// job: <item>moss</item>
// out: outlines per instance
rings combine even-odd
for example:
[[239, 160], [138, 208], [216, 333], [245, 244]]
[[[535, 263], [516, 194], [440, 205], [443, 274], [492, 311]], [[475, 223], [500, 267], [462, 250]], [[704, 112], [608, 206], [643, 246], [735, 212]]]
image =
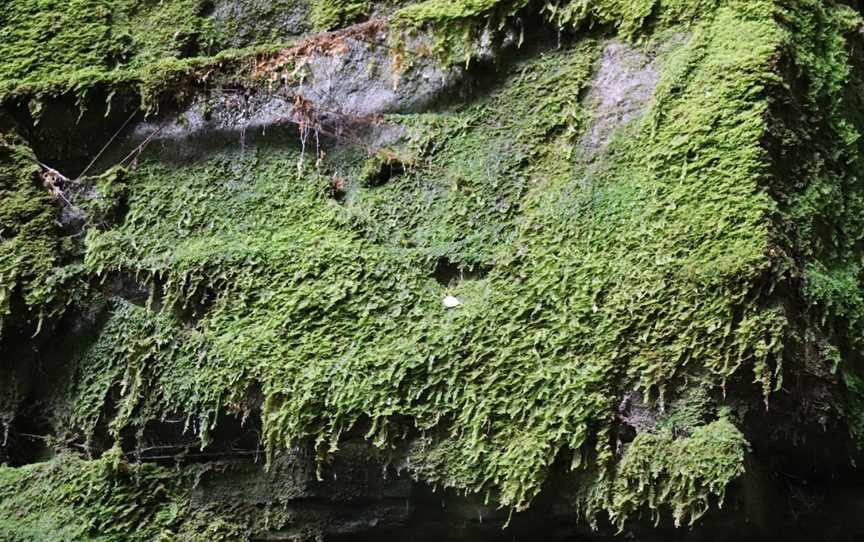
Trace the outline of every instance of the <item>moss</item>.
[[788, 183], [777, 191], [783, 220], [778, 223], [777, 236], [789, 250], [785, 264], [802, 282], [801, 295], [807, 307], [801, 318], [812, 322], [810, 330], [799, 332], [799, 341], [812, 343], [822, 353], [823, 366], [838, 373], [846, 394], [839, 408], [848, 418], [851, 431], [861, 445], [861, 376], [864, 371], [853, 352], [860, 351], [864, 310], [860, 261], [864, 224], [861, 220], [864, 202], [862, 139], [864, 120], [859, 113], [862, 97], [856, 89], [863, 83], [861, 67], [854, 58], [854, 53], [862, 44], [856, 33], [862, 23], [860, 15], [847, 6], [806, 1], [783, 7], [780, 12], [784, 25], [795, 38], [789, 40], [788, 48], [795, 62], [792, 67], [803, 81], [793, 98], [796, 106], [809, 112], [789, 122], [786, 130], [776, 134], [783, 159], [795, 156], [781, 171]]
[[43, 87], [51, 81], [65, 81], [68, 87], [86, 86], [95, 79], [108, 79], [118, 71], [138, 67], [169, 57], [179, 57], [206, 44], [199, 43], [207, 32], [207, 23], [200, 13], [203, 3], [199, 0], [161, 2], [150, 0], [74, 0], [70, 2], [51, 0], [17, 0], [4, 3], [0, 10], [0, 19], [3, 25], [3, 37], [0, 41], [0, 95], [7, 95], [20, 88]]
[[372, 4], [370, 0], [314, 0], [311, 5], [310, 19], [314, 30], [321, 31], [332, 30], [349, 24], [355, 22], [360, 18], [368, 14]]
[[612, 493], [611, 513], [612, 521], [623, 528], [623, 520], [641, 510], [649, 509], [658, 523], [662, 509], [670, 509], [676, 525], [687, 524], [692, 525], [708, 511], [712, 498], [722, 504], [727, 485], [744, 473], [744, 460], [750, 446], [738, 429], [728, 419], [722, 418], [707, 425], [695, 428], [691, 435], [685, 438], [674, 438], [669, 434], [639, 434], [625, 452], [618, 467]]
[[360, 181], [366, 186], [378, 186], [388, 181], [393, 177], [405, 173], [406, 168], [411, 168], [413, 164], [411, 159], [400, 155], [391, 149], [382, 149], [365, 161], [359, 175]]
[[509, 14], [513, 14], [528, 4], [522, 0], [468, 0], [453, 2], [447, 2], [440, 0], [429, 0], [405, 7], [396, 14], [397, 19], [416, 25], [431, 24], [439, 24], [444, 25], [466, 20], [488, 18], [495, 12], [501, 12]]
[[22, 294], [26, 305], [34, 309], [37, 313], [15, 315], [25, 321], [37, 315], [40, 308], [44, 308], [56, 293], [53, 277], [60, 247], [60, 233], [56, 223], [58, 213], [57, 204], [42, 185], [41, 173], [29, 148], [7, 136], [0, 139], [0, 333], [5, 318], [10, 314], [12, 297], [16, 291]]
[[179, 472], [154, 465], [135, 465], [126, 463], [122, 456], [110, 451], [100, 460], [83, 460], [70, 455], [62, 455], [48, 463], [35, 464], [15, 469], [0, 466], [0, 493], [5, 497], [0, 502], [0, 539], [10, 542], [86, 540], [95, 542], [177, 540], [192, 542], [210, 540], [229, 541], [242, 539], [249, 534], [240, 519], [191, 507], [191, 491], [197, 476], [194, 468]]
[[[153, 0], [76, 0], [72, 2], [49, 0], [16, 0], [0, 6], [0, 22], [3, 33], [0, 37], [0, 103], [18, 102], [28, 103], [37, 118], [41, 102], [50, 97], [69, 93], [77, 97], [80, 104], [88, 92], [101, 88], [109, 97], [119, 89], [135, 90], [141, 97], [142, 109], [150, 111], [163, 92], [171, 91], [181, 95], [189, 84], [206, 75], [232, 75], [246, 81], [254, 78], [249, 73], [251, 64], [263, 54], [285, 48], [293, 37], [276, 31], [259, 33], [243, 41], [243, 49], [227, 33], [232, 29], [216, 25], [206, 11], [209, 2], [202, 0], [183, 0], [168, 2]], [[333, 29], [352, 23], [369, 9], [370, 2], [318, 2], [313, 6], [311, 15], [301, 8], [297, 18], [309, 17], [319, 29]]]
[[[396, 151], [402, 161], [411, 163], [406, 173], [373, 190], [357, 191], [347, 208], [353, 227], [369, 239], [399, 247], [415, 247], [433, 265], [437, 258], [445, 257], [464, 266], [495, 266], [517, 237], [523, 202], [534, 181], [546, 173], [568, 173], [571, 147], [588, 119], [578, 99], [588, 80], [597, 54], [597, 43], [590, 42], [565, 53], [549, 55], [544, 61], [526, 62], [513, 70], [507, 83], [474, 107], [463, 108], [446, 115], [393, 116], [391, 120], [408, 125], [411, 135], [405, 149]], [[368, 183], [369, 172], [379, 169], [382, 159], [390, 161], [392, 156], [374, 156], [359, 174], [362, 183]]]
[[[560, 33], [595, 27], [612, 28], [625, 39], [636, 39], [645, 35], [648, 29], [658, 32], [676, 25], [689, 24], [711, 18], [718, 7], [729, 3], [744, 10], [748, 7], [739, 2], [724, 2], [720, 0], [609, 0], [599, 1], [577, 0], [548, 0], [538, 4], [523, 0], [427, 0], [401, 8], [393, 17], [397, 25], [406, 29], [431, 28], [436, 38], [436, 52], [445, 63], [468, 62], [477, 55], [482, 36], [491, 37], [493, 41], [501, 40], [503, 32], [516, 30], [520, 33], [519, 44], [524, 37], [524, 21], [538, 15]], [[764, 12], [765, 6], [758, 3], [751, 9]]]
[[[529, 3], [525, 0], [470, 0], [451, 2], [440, 0], [429, 0], [401, 8], [394, 16], [395, 25], [409, 31], [431, 26], [435, 40], [435, 52], [444, 63], [469, 62], [476, 55], [477, 43], [484, 29], [501, 30], [505, 23]], [[396, 39], [397, 46], [404, 36], [400, 35]]]
[[[773, 205], [763, 188], [768, 176], [763, 149], [766, 86], [777, 83], [773, 60], [783, 36], [775, 22], [749, 6], [724, 8], [696, 27], [689, 42], [666, 57], [660, 89], [646, 117], [630, 125], [608, 148], [607, 158], [588, 167], [575, 147], [591, 116], [579, 104], [600, 46], [590, 41], [514, 66], [500, 87], [478, 103], [439, 114], [396, 117], [411, 133], [403, 151], [415, 165], [384, 185], [363, 184], [361, 163], [346, 176], [353, 195], [343, 206], [329, 199], [331, 180], [326, 169], [296, 168], [299, 150], [262, 148], [212, 156], [180, 168], [149, 158], [129, 178], [129, 211], [122, 225], [87, 236], [86, 266], [95, 274], [121, 273], [161, 284], [163, 310], [155, 311], [118, 301], [97, 342], [78, 361], [77, 383], [68, 393], [58, 426], [92, 429], [94, 408], [114, 385], [122, 390], [113, 432], [174, 412], [185, 413], [204, 440], [222, 408], [243, 410], [249, 385], [260, 381], [265, 395], [265, 438], [272, 453], [303, 439], [316, 441], [322, 454], [338, 446], [339, 435], [365, 418], [371, 423], [367, 436], [386, 447], [409, 426], [428, 435], [417, 455], [416, 473], [428, 481], [469, 491], [494, 490], [503, 504], [525, 508], [539, 490], [553, 461], [564, 451], [605, 475], [589, 484], [621, 522], [637, 505], [615, 504], [616, 485], [637, 479], [638, 456], [663, 448], [693, 447], [715, 468], [665, 474], [672, 488], [649, 503], [675, 505], [680, 519], [702, 514], [708, 494], [717, 494], [739, 470], [738, 456], [708, 438], [729, 423], [710, 426], [683, 443], [649, 435], [641, 438], [618, 481], [608, 435], [619, 395], [632, 388], [673, 397], [688, 375], [698, 375], [714, 390], [744, 369], [751, 372], [766, 392], [773, 390], [785, 325], [782, 313], [760, 306], [758, 280], [772, 264], [766, 256]], [[491, 268], [486, 277], [443, 286], [431, 274], [441, 257], [463, 268]], [[210, 299], [202, 318], [184, 322], [175, 312], [203, 297]], [[461, 307], [447, 311], [440, 302], [447, 293], [460, 297]], [[692, 493], [681, 493], [684, 479], [698, 481]]]
[[178, 510], [171, 510], [178, 490], [170, 473], [147, 467], [133, 467], [131, 472], [112, 472], [108, 461], [82, 461], [68, 456], [44, 465], [35, 465], [18, 469], [0, 468], [0, 487], [6, 497], [0, 503], [0, 538], [11, 541], [38, 540], [115, 540], [122, 536], [130, 536], [138, 540], [153, 540], [164, 534], [165, 529], [177, 520]]
[[847, 392], [846, 402], [844, 403], [843, 413], [846, 417], [850, 432], [860, 450], [864, 449], [864, 378], [860, 377], [853, 368], [844, 367], [841, 374], [842, 380]]
[[[704, 397], [635, 440], [618, 459], [611, 438], [619, 397], [636, 389], [648, 397], [675, 401], [695, 381], [706, 396], [745, 375], [766, 398], [779, 387], [792, 326], [772, 296], [790, 268], [804, 271], [801, 297], [839, 328], [859, 322], [860, 270], [852, 262], [859, 242], [858, 175], [846, 174], [858, 161], [856, 124], [842, 115], [845, 84], [851, 75], [844, 37], [857, 19], [846, 9], [809, 1], [789, 5], [768, 1], [574, 2], [546, 5], [543, 14], [564, 29], [596, 24], [631, 39], [669, 39], [686, 27], [687, 36], [660, 59], [662, 79], [646, 114], [621, 128], [600, 157], [584, 156], [578, 141], [592, 120], [581, 101], [602, 43], [586, 39], [511, 66], [487, 97], [435, 113], [388, 117], [409, 134], [400, 153], [413, 165], [388, 183], [371, 183], [362, 163], [303, 164], [300, 150], [289, 144], [227, 150], [178, 165], [152, 154], [122, 184], [130, 207], [123, 221], [88, 232], [84, 265], [93, 278], [134, 277], [154, 292], [146, 308], [115, 298], [99, 337], [70, 362], [71, 380], [55, 402], [55, 427], [91, 435], [110, 389], [120, 390], [116, 414], [108, 425], [113, 436], [169, 414], [182, 413], [205, 442], [220, 412], [249, 409], [247, 391], [259, 384], [265, 397], [264, 436], [271, 455], [300, 441], [313, 441], [322, 457], [337, 448], [343, 432], [368, 422], [367, 437], [387, 448], [407, 433], [420, 434], [412, 462], [415, 475], [428, 482], [469, 492], [493, 492], [504, 506], [526, 508], [538, 493], [557, 457], [567, 457], [584, 478], [582, 510], [590, 518], [606, 511], [619, 526], [640, 509], [670, 510], [678, 522], [693, 522], [742, 470], [747, 443], [729, 416], [714, 417]], [[528, 3], [490, 0], [431, 1], [402, 9], [396, 17], [410, 26], [441, 25], [443, 40], [495, 30], [522, 13]], [[777, 178], [765, 143], [773, 137], [771, 93], [780, 92], [790, 79], [807, 79], [800, 101], [815, 117], [781, 135], [790, 148], [811, 148], [788, 177]], [[183, 78], [215, 60], [169, 58], [148, 66], [144, 83], [156, 89], [167, 74]], [[439, 284], [432, 275], [441, 260], [463, 269], [489, 269], [485, 277]], [[860, 398], [859, 368], [843, 366], [849, 393]], [[341, 204], [331, 198], [337, 172], [352, 194]], [[824, 228], [819, 219], [841, 203], [837, 224]], [[456, 310], [441, 305], [446, 294], [461, 299]], [[794, 64], [794, 76], [781, 71], [784, 55]], [[365, 165], [381, 169], [380, 156]]]

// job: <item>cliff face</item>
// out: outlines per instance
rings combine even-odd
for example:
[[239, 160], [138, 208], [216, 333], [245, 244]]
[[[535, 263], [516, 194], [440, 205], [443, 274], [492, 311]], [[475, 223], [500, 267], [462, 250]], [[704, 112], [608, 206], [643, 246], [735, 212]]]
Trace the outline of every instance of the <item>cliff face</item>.
[[8, 0], [0, 12], [0, 540], [606, 540], [618, 536], [638, 540], [861, 540], [864, 477], [856, 467], [864, 441], [864, 298], [862, 294], [864, 17], [856, 2], [747, 0], [428, 0], [420, 2], [337, 0]]

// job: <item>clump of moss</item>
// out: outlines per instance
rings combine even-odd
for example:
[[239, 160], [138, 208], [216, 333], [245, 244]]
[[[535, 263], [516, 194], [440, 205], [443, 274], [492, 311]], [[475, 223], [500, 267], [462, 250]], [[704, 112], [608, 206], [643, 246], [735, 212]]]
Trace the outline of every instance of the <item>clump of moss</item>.
[[4, 37], [0, 42], [0, 96], [23, 93], [25, 89], [42, 89], [61, 86], [66, 88], [82, 90], [99, 80], [111, 80], [119, 71], [139, 67], [166, 58], [178, 58], [196, 50], [208, 27], [206, 19], [200, 14], [204, 3], [200, 0], [184, 0], [168, 2], [154, 2], [147, 0], [13, 0], [0, 6], [0, 18], [3, 22]]
[[744, 473], [744, 460], [750, 446], [739, 430], [728, 419], [722, 418], [707, 425], [695, 428], [690, 436], [675, 439], [670, 433], [638, 435], [627, 449], [618, 466], [612, 492], [611, 513], [612, 521], [622, 527], [626, 518], [647, 508], [658, 522], [663, 509], [671, 510], [676, 526], [686, 523], [692, 525], [707, 512], [713, 497], [722, 504], [727, 485]]
[[167, 529], [178, 520], [180, 510], [172, 509], [182, 489], [178, 488], [175, 475], [147, 466], [126, 466], [123, 471], [114, 471], [108, 461], [86, 461], [65, 456], [50, 463], [14, 469], [0, 467], [0, 485], [4, 498], [0, 503], [0, 538], [12, 541], [37, 540], [101, 539], [108, 540], [118, 537], [132, 537], [138, 540], [153, 540], [167, 533]]
[[[3, 23], [4, 36], [0, 41], [0, 103], [15, 99], [29, 104], [38, 117], [40, 101], [52, 96], [70, 93], [80, 98], [97, 87], [109, 96], [120, 87], [139, 91], [143, 109], [150, 110], [162, 91], [169, 89], [181, 93], [186, 83], [205, 72], [220, 74], [231, 73], [237, 59], [245, 61], [243, 73], [246, 80], [251, 79], [248, 68], [260, 54], [286, 47], [285, 37], [263, 34], [245, 48], [232, 48], [234, 42], [224, 35], [226, 28], [215, 28], [207, 9], [209, 3], [203, 0], [183, 0], [168, 2], [145, 0], [75, 0], [71, 2], [48, 0], [13, 0], [0, 7], [0, 19]], [[369, 2], [317, 2], [310, 16], [303, 11], [299, 16], [312, 18], [319, 29], [333, 29], [353, 22], [369, 9]]]
[[661, 2], [657, 0], [611, 0], [597, 1], [575, 0], [548, 0], [539, 4], [539, 13], [534, 13], [538, 6], [526, 0], [427, 0], [401, 8], [394, 16], [397, 25], [405, 29], [432, 28], [436, 39], [435, 50], [444, 62], [468, 62], [477, 55], [483, 37], [491, 41], [500, 39], [503, 31], [518, 31], [520, 35], [519, 44], [524, 36], [524, 19], [539, 16], [560, 33], [594, 27], [614, 28], [623, 38], [632, 39], [643, 33], [647, 26], [652, 25], [655, 31], [683, 23], [689, 23], [710, 18], [715, 10], [725, 3], [718, 0], [678, 0]]
[[[36, 308], [44, 307], [56, 294], [52, 278], [60, 247], [60, 233], [57, 224], [57, 204], [43, 185], [41, 170], [36, 164], [32, 151], [12, 136], [2, 136], [0, 140], [0, 334], [4, 319], [9, 315], [12, 294], [20, 289], [26, 305]], [[21, 314], [20, 318], [27, 319], [29, 315]]]
[[790, 248], [784, 264], [802, 282], [800, 294], [807, 306], [801, 317], [812, 324], [797, 332], [796, 341], [809, 344], [822, 353], [822, 365], [840, 376], [839, 381], [846, 389], [845, 401], [840, 408], [847, 415], [852, 433], [864, 450], [864, 432], [861, 427], [862, 379], [864, 372], [853, 352], [860, 350], [864, 321], [863, 276], [860, 263], [864, 224], [861, 219], [864, 202], [862, 139], [864, 120], [860, 113], [862, 98], [858, 92], [849, 90], [863, 85], [861, 66], [854, 59], [854, 51], [862, 45], [857, 33], [862, 24], [861, 16], [848, 6], [807, 1], [783, 6], [779, 13], [785, 27], [796, 39], [789, 39], [788, 51], [807, 85], [791, 97], [792, 102], [809, 113], [787, 121], [785, 129], [774, 134], [784, 165], [779, 169], [787, 184], [777, 188], [776, 195], [783, 218], [776, 230], [781, 243]]
[[435, 45], [435, 52], [445, 63], [468, 62], [476, 55], [477, 43], [484, 30], [501, 30], [505, 24], [529, 3], [525, 0], [474, 0], [451, 2], [436, 0], [428, 0], [420, 3], [410, 5], [399, 10], [394, 17], [395, 24], [409, 31], [427, 27], [434, 27]]
[[197, 541], [213, 540], [224, 541], [240, 540], [249, 534], [237, 518], [224, 518], [208, 510], [193, 510], [191, 504], [191, 488], [195, 485], [196, 472], [192, 468], [181, 472], [154, 465], [129, 464], [114, 449], [98, 460], [85, 460], [69, 455], [62, 455], [48, 463], [36, 464], [14, 469], [0, 466], [0, 522], [0, 539], [10, 542], [86, 540], [99, 541], [127, 540], [134, 541], [174, 540]]
[[312, 3], [310, 17], [313, 28], [318, 31], [323, 31], [332, 30], [346, 25], [355, 22], [360, 18], [368, 14], [372, 4], [371, 0], [316, 0]]
[[365, 161], [359, 175], [361, 182], [366, 186], [380, 186], [394, 177], [405, 173], [407, 168], [411, 167], [412, 163], [411, 159], [401, 156], [396, 152], [391, 149], [382, 149]]

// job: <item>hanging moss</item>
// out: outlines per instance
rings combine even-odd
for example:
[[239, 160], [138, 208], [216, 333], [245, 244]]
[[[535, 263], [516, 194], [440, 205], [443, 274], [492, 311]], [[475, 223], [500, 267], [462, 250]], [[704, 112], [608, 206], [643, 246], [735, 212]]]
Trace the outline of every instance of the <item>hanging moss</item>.
[[191, 488], [195, 485], [196, 473], [193, 468], [181, 472], [153, 465], [130, 465], [112, 451], [99, 460], [83, 460], [70, 455], [63, 455], [47, 463], [13, 469], [0, 466], [0, 492], [4, 497], [0, 502], [0, 539], [9, 542], [88, 540], [92, 542], [178, 540], [190, 542], [212, 540], [225, 542], [241, 540], [248, 534], [241, 518], [223, 517], [211, 511], [191, 508]]
[[560, 33], [597, 27], [613, 28], [625, 39], [637, 39], [649, 25], [656, 31], [711, 18], [718, 7], [728, 4], [744, 9], [752, 9], [754, 13], [766, 7], [758, 3], [750, 7], [742, 3], [717, 0], [608, 0], [602, 1], [578, 0], [549, 0], [539, 3], [539, 13], [533, 13], [537, 5], [526, 0], [427, 0], [401, 8], [393, 17], [397, 25], [405, 29], [432, 28], [436, 39], [436, 52], [445, 63], [468, 62], [477, 55], [481, 41], [500, 39], [502, 32], [519, 31], [519, 43], [524, 38], [525, 20], [539, 15]]
[[83, 89], [97, 81], [115, 78], [120, 72], [170, 57], [180, 57], [206, 46], [207, 22], [201, 15], [202, 0], [184, 0], [168, 2], [157, 2], [149, 0], [16, 0], [4, 3], [0, 10], [4, 38], [0, 41], [0, 97], [14, 92], [21, 95], [23, 89], [42, 89], [61, 86], [72, 89]]
[[[588, 168], [574, 147], [591, 116], [579, 103], [600, 46], [591, 42], [514, 66], [501, 87], [479, 103], [440, 114], [392, 118], [408, 127], [412, 168], [381, 187], [364, 184], [360, 164], [348, 178], [353, 196], [342, 206], [329, 199], [330, 178], [310, 165], [298, 172], [296, 151], [263, 148], [214, 156], [178, 169], [151, 157], [130, 178], [129, 210], [122, 225], [87, 236], [86, 266], [95, 274], [121, 273], [159, 282], [165, 293], [162, 312], [118, 302], [97, 343], [79, 359], [77, 383], [66, 399], [70, 416], [57, 425], [92, 430], [95, 420], [88, 415], [114, 385], [123, 391], [113, 431], [173, 412], [185, 412], [204, 439], [225, 406], [241, 409], [250, 383], [261, 382], [266, 399], [263, 424], [271, 453], [304, 439], [316, 441], [323, 453], [338, 446], [339, 435], [365, 418], [371, 423], [367, 436], [384, 447], [403, 431], [395, 420], [406, 420], [430, 437], [417, 456], [417, 474], [429, 481], [470, 491], [495, 490], [503, 504], [524, 508], [530, 503], [562, 448], [604, 473], [615, 463], [607, 432], [621, 393], [634, 388], [654, 396], [674, 394], [685, 374], [701, 374], [718, 388], [741, 370], [750, 370], [767, 394], [775, 385], [785, 324], [782, 313], [760, 307], [758, 280], [771, 266], [766, 254], [773, 205], [764, 190], [765, 87], [777, 83], [772, 62], [784, 34], [749, 3], [747, 8], [725, 7], [696, 27], [687, 43], [664, 58], [662, 82], [649, 112], [609, 145], [606, 158]], [[680, 519], [700, 516], [707, 501], [740, 472], [743, 440], [730, 449], [705, 444], [703, 456], [724, 468], [669, 475], [671, 489], [686, 479], [699, 481], [692, 493], [623, 494], [646, 451], [704, 446], [701, 431], [692, 442], [645, 434], [634, 447], [620, 483], [612, 470], [592, 484], [605, 506], [622, 520], [641, 505], [672, 505]], [[441, 286], [431, 274], [441, 257], [465, 269], [480, 265], [492, 269], [484, 278]], [[213, 298], [201, 320], [184, 324], [167, 308], [193, 303], [204, 291]], [[457, 310], [447, 310], [440, 301], [450, 293], [463, 302]], [[734, 430], [726, 421], [703, 431]]]
[[853, 62], [852, 51], [861, 45], [857, 33], [862, 23], [860, 15], [847, 6], [805, 1], [782, 7], [780, 13], [785, 25], [796, 38], [788, 40], [795, 67], [807, 83], [797, 98], [798, 106], [811, 112], [793, 120], [788, 130], [778, 135], [784, 156], [797, 156], [793, 166], [783, 170], [789, 184], [779, 190], [778, 199], [784, 219], [777, 227], [778, 235], [791, 250], [786, 265], [793, 269], [792, 273], [802, 278], [802, 296], [808, 307], [803, 317], [815, 321], [814, 329], [800, 335], [816, 343], [815, 348], [821, 352], [823, 366], [839, 375], [846, 392], [845, 405], [839, 408], [848, 416], [850, 428], [859, 443], [864, 443], [861, 422], [862, 389], [860, 383], [864, 371], [853, 352], [860, 351], [864, 320], [864, 306], [861, 293], [864, 282], [860, 267], [861, 241], [864, 237], [864, 224], [861, 220], [864, 202], [863, 167], [861, 150], [864, 121], [859, 112], [862, 98], [856, 89], [862, 85], [860, 67]]
[[[249, 63], [263, 52], [284, 48], [292, 37], [275, 31], [258, 33], [253, 43], [240, 43], [248, 47], [238, 48], [227, 23], [213, 20], [208, 9], [212, 4], [204, 0], [159, 1], [155, 0], [13, 0], [0, 7], [0, 104], [15, 100], [30, 104], [38, 117], [41, 101], [55, 95], [72, 94], [82, 103], [85, 95], [96, 87], [110, 95], [119, 88], [131, 89], [142, 94], [142, 108], [148, 110], [161, 92], [168, 90], [182, 91], [191, 76], [205, 71], [230, 72], [231, 60], [244, 59], [247, 72]], [[323, 1], [313, 3], [310, 11], [298, 8], [299, 28], [305, 28], [305, 22], [319, 30], [332, 30], [352, 24], [371, 9], [371, 2], [336, 2]]]
[[669, 508], [677, 526], [686, 523], [692, 525], [708, 511], [712, 496], [722, 505], [727, 485], [744, 473], [744, 460], [750, 446], [738, 429], [728, 419], [721, 419], [708, 425], [696, 428], [691, 435], [684, 438], [675, 438], [668, 434], [640, 434], [629, 446], [619, 464], [613, 488], [611, 509], [613, 521], [623, 528], [623, 520], [647, 506], [659, 523], [660, 513]]
[[[120, 224], [107, 223], [87, 234], [83, 267], [96, 281], [130, 276], [153, 292], [145, 307], [114, 297], [99, 337], [71, 360], [69, 385], [58, 392], [54, 408], [56, 432], [75, 431], [91, 436], [110, 390], [120, 390], [110, 435], [180, 412], [205, 443], [220, 412], [250, 409], [247, 391], [259, 385], [264, 396], [264, 439], [271, 455], [302, 441], [314, 441], [322, 458], [337, 449], [343, 432], [364, 425], [367, 438], [387, 448], [407, 434], [419, 435], [412, 453], [413, 474], [427, 482], [464, 491], [493, 493], [502, 505], [525, 509], [536, 497], [556, 459], [566, 457], [584, 482], [581, 510], [590, 519], [605, 511], [619, 527], [639, 510], [670, 511], [678, 523], [695, 522], [742, 472], [748, 445], [731, 416], [687, 412], [687, 435], [667, 429], [674, 420], [638, 435], [619, 458], [611, 438], [620, 397], [637, 389], [651, 401], [675, 398], [696, 379], [705, 394], [725, 389], [727, 382], [744, 375], [766, 399], [781, 386], [785, 348], [799, 331], [772, 296], [791, 268], [805, 278], [797, 295], [837, 331], [855, 331], [860, 324], [860, 267], [854, 263], [861, 239], [856, 120], [843, 116], [846, 85], [852, 76], [845, 37], [860, 21], [849, 9], [812, 1], [782, 3], [766, 0], [623, 2], [547, 2], [540, 13], [558, 28], [577, 30], [594, 23], [610, 34], [647, 41], [646, 50], [659, 50], [660, 83], [644, 115], [620, 127], [599, 156], [588, 156], [579, 141], [594, 119], [582, 100], [604, 43], [587, 39], [509, 66], [487, 96], [433, 113], [390, 116], [407, 134], [398, 155], [412, 165], [386, 183], [371, 183], [363, 161], [315, 166], [292, 144], [222, 150], [178, 165], [153, 152], [122, 180], [129, 210]], [[460, 40], [467, 55], [483, 30], [499, 31], [525, 13], [526, 1], [430, 1], [403, 8], [395, 19], [408, 27], [431, 26], [447, 48]], [[766, 142], [775, 136], [771, 95], [799, 78], [807, 82], [799, 103], [814, 115], [781, 135], [786, 149], [807, 149], [787, 177], [778, 177]], [[144, 86], [213, 65], [214, 59], [181, 59], [169, 56], [142, 69]], [[860, 431], [861, 368], [841, 363], [854, 427]], [[7, 275], [39, 297], [42, 282], [16, 264]], [[331, 4], [337, 26], [364, 12], [352, 4]], [[459, 270], [459, 278], [441, 285], [433, 273], [442, 260]], [[340, 203], [332, 198], [336, 171], [349, 195]], [[16, 485], [26, 472], [0, 471]], [[487, 269], [485, 276], [465, 279], [464, 270]], [[52, 252], [32, 251], [47, 268]], [[456, 309], [443, 306], [445, 295], [460, 299]], [[382, 167], [375, 156], [365, 166]]]
[[27, 319], [38, 315], [39, 308], [45, 306], [56, 294], [55, 285], [52, 279], [60, 244], [58, 227], [56, 223], [58, 203], [51, 198], [48, 191], [42, 184], [41, 171], [34, 161], [32, 153], [25, 145], [13, 144], [12, 136], [0, 137], [0, 336], [5, 317], [9, 316], [11, 299], [16, 290], [23, 294], [26, 305], [35, 309], [36, 314], [19, 314], [18, 318]]

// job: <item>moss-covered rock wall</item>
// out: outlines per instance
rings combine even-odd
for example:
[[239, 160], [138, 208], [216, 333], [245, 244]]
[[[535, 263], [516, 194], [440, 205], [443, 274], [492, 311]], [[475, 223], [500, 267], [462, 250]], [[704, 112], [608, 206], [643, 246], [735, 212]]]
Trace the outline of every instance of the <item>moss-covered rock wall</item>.
[[815, 0], [682, 0], [530, 2], [526, 0], [322, 1], [9, 0], [0, 14], [0, 540], [300, 540], [360, 538], [531, 539], [611, 538], [714, 540], [745, 530], [755, 538], [856, 540], [862, 529], [843, 526], [863, 502], [856, 465], [864, 439], [864, 379], [860, 340], [864, 317], [861, 275], [862, 15], [857, 5]]

